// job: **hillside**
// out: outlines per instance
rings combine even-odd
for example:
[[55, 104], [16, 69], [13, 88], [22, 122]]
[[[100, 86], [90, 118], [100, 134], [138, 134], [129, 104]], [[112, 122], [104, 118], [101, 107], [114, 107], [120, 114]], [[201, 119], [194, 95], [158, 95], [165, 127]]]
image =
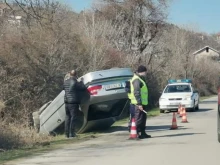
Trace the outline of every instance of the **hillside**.
[[[119, 3], [112, 1], [104, 5], [97, 6], [96, 10], [92, 11], [86, 11], [79, 14], [74, 13], [68, 8], [57, 3], [51, 3], [45, 0], [45, 4], [41, 6], [32, 7], [27, 3], [24, 9], [19, 8], [19, 12], [22, 12], [22, 22], [19, 26], [8, 22], [6, 17], [1, 17], [0, 28], [0, 51], [0, 85], [0, 131], [5, 134], [5, 138], [0, 139], [0, 148], [14, 148], [30, 144], [30, 138], [27, 143], [17, 132], [13, 134], [14, 128], [22, 129], [35, 136], [34, 132], [28, 128], [31, 126], [30, 117], [32, 112], [39, 108], [45, 103], [51, 100], [62, 90], [63, 78], [68, 71], [76, 68], [81, 75], [91, 71], [106, 69], [114, 67], [130, 67], [135, 70], [139, 64], [147, 65], [148, 73], [147, 79], [150, 93], [149, 100], [151, 108], [157, 106], [160, 91], [164, 88], [169, 78], [191, 78], [195, 86], [200, 92], [201, 96], [205, 95], [216, 94], [219, 74], [219, 62], [207, 60], [200, 63], [195, 63], [192, 53], [207, 45], [208, 45], [220, 51], [220, 45], [213, 36], [199, 33], [189, 28], [182, 28], [166, 23], [165, 4], [159, 2], [155, 4], [142, 3], [145, 1], [137, 1], [133, 3], [129, 0]], [[18, 139], [13, 147], [9, 144], [2, 146], [8, 136], [14, 137]], [[13, 125], [9, 127], [8, 123], [13, 123]]]

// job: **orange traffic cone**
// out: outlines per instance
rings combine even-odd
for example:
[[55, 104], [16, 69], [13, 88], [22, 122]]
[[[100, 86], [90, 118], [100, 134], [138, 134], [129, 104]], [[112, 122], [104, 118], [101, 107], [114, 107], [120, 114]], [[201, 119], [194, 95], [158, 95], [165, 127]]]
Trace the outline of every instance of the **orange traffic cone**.
[[178, 129], [176, 118], [175, 112], [173, 112], [173, 116], [172, 123], [170, 130]]
[[130, 140], [135, 139], [133, 140], [138, 139], [137, 131], [136, 126], [135, 120], [136, 119], [132, 118], [132, 121], [130, 133], [130, 139], [129, 137]]
[[180, 105], [180, 110], [179, 117], [182, 117], [183, 113], [183, 107], [184, 106]]
[[186, 110], [184, 106], [183, 110], [182, 119], [182, 123], [188, 123], [186, 115]]

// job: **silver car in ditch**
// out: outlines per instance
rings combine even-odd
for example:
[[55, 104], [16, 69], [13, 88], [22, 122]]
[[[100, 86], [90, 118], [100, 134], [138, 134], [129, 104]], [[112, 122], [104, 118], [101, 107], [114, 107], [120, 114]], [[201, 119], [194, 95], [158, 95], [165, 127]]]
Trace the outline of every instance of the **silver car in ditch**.
[[[80, 112], [77, 118], [77, 125], [76, 127], [77, 133], [81, 133], [92, 130], [97, 129], [101, 129], [110, 127], [114, 122], [122, 117], [122, 115], [128, 113], [129, 103], [125, 89], [125, 82], [133, 77], [133, 71], [129, 68], [115, 68], [111, 69], [92, 72], [88, 73], [78, 79], [84, 78], [84, 83], [87, 87], [87, 91], [81, 93], [81, 99]], [[60, 91], [62, 92], [53, 100], [47, 103], [40, 108], [39, 111], [33, 113], [34, 124], [39, 133], [48, 134], [52, 133], [56, 133], [56, 129], [57, 129], [64, 123], [65, 119], [64, 91]]]

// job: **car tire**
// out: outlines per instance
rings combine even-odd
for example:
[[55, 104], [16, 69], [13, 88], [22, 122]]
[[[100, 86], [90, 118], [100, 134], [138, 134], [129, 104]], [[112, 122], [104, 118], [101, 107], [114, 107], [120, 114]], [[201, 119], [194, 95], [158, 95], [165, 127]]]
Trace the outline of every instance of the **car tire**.
[[196, 109], [195, 102], [194, 100], [194, 107], [190, 109], [191, 112], [195, 112]]
[[165, 111], [166, 110], [161, 110], [160, 108], [160, 113], [164, 113]]
[[218, 141], [220, 144], [220, 134], [218, 132]]
[[199, 109], [199, 102], [195, 108], [196, 111], [200, 110]]

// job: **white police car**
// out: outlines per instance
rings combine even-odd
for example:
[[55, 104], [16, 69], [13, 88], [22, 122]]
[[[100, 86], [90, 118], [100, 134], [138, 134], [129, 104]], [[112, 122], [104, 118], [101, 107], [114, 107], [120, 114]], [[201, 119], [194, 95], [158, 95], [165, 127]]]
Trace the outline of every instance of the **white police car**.
[[170, 80], [168, 81], [168, 85], [165, 87], [159, 100], [159, 104], [160, 112], [163, 113], [164, 113], [165, 110], [170, 111], [177, 111], [180, 104], [184, 106], [185, 106], [186, 110], [189, 110], [194, 111], [199, 109], [199, 95], [198, 91], [193, 88], [191, 79], [183, 79], [179, 80]]

